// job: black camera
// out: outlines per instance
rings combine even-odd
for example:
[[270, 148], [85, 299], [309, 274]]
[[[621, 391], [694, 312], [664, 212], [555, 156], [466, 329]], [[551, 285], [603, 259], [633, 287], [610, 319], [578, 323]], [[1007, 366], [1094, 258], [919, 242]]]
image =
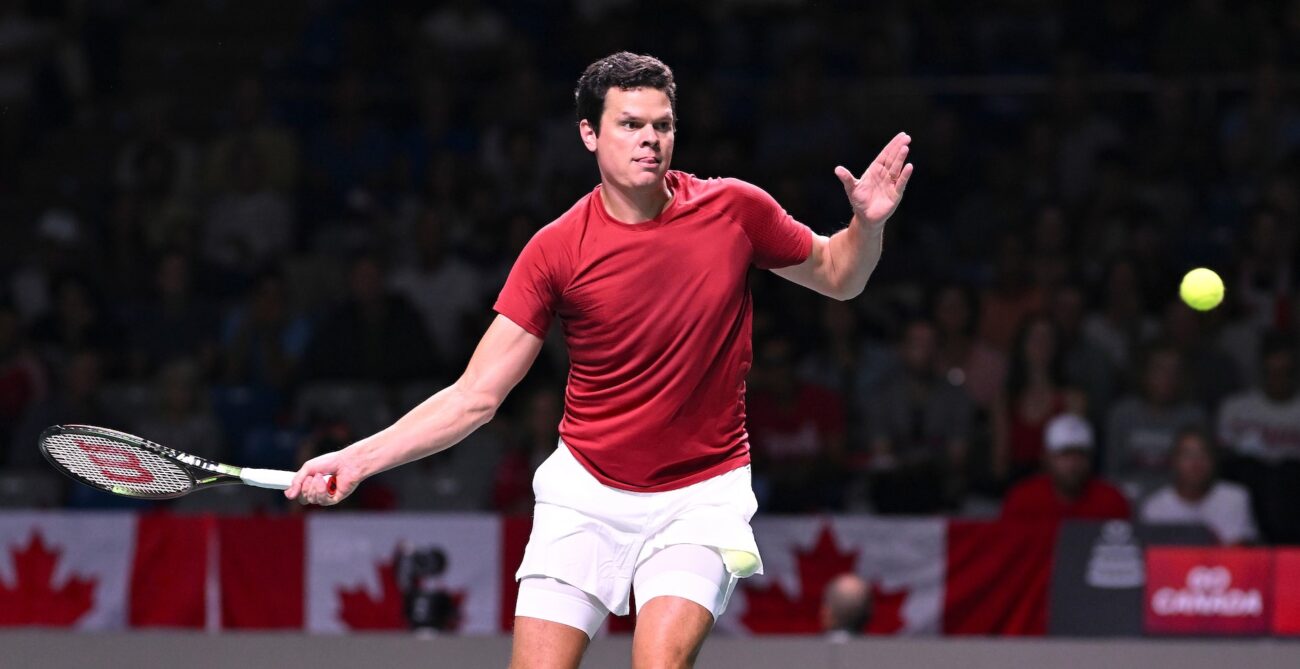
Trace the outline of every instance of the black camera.
[[454, 596], [443, 586], [441, 578], [446, 570], [448, 561], [445, 552], [434, 546], [418, 548], [405, 545], [398, 548], [394, 561], [396, 582], [403, 595], [403, 612], [410, 628], [416, 630], [455, 631], [459, 624], [458, 604]]

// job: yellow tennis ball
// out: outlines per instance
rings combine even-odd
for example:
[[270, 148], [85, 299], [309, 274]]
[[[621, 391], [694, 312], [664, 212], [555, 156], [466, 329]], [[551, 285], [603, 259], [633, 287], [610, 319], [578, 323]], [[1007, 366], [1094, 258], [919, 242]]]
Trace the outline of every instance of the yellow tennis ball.
[[1206, 311], [1214, 308], [1220, 304], [1224, 296], [1224, 285], [1219, 275], [1212, 270], [1203, 267], [1191, 270], [1184, 277], [1180, 286], [1180, 296], [1187, 305], [1199, 311]]
[[757, 571], [759, 565], [758, 560], [758, 556], [746, 551], [742, 551], [730, 549], [721, 549], [720, 552], [723, 558], [725, 566], [730, 573], [739, 578], [747, 577], [753, 574]]

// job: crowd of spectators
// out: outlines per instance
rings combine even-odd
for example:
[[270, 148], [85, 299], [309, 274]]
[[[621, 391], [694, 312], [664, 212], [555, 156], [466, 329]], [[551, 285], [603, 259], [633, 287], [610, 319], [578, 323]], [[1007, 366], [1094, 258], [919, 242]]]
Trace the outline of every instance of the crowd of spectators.
[[[297, 0], [269, 3], [162, 0], [0, 0], [0, 334], [0, 498], [10, 504], [96, 506], [126, 503], [49, 478], [34, 445], [41, 428], [61, 421], [114, 425], [216, 460], [283, 469], [381, 427], [456, 377], [492, 314], [491, 305], [517, 253], [535, 231], [593, 188], [599, 177], [576, 137], [572, 85], [587, 62], [620, 49], [652, 53], [675, 68], [679, 86], [677, 170], [747, 179], [771, 192], [795, 217], [825, 234], [845, 225], [848, 212], [833, 166], [861, 169], [897, 130], [911, 133], [916, 173], [865, 295], [847, 303], [818, 298], [765, 272], [753, 272], [755, 360], [748, 391], [756, 490], [767, 512], [995, 513], [1008, 489], [1043, 469], [1048, 424], [1063, 412], [1081, 417], [1096, 435], [1084, 461], [1120, 488], [1134, 508], [1172, 515], [1212, 489], [1216, 470], [1250, 498], [1263, 541], [1300, 543], [1300, 425], [1296, 325], [1300, 216], [1300, 94], [1300, 0], [1251, 3], [1021, 2], [734, 0], [712, 3], [583, 0], [548, 2]], [[459, 447], [370, 481], [350, 504], [370, 509], [528, 509], [532, 468], [555, 446], [567, 363], [562, 342], [556, 336], [495, 421]], [[1218, 269], [1229, 288], [1223, 306], [1200, 314], [1177, 301], [1177, 279], [1197, 264]], [[280, 500], [243, 493], [195, 495], [179, 503], [197, 508], [280, 508]]]

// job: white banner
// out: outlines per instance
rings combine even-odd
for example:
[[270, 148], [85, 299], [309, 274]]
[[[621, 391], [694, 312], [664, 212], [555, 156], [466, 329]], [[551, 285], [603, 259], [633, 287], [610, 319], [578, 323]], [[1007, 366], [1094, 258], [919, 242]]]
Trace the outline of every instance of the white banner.
[[421, 626], [463, 634], [483, 634], [499, 632], [501, 526], [497, 516], [460, 514], [421, 515], [400, 513], [379, 515], [312, 514], [307, 524], [307, 629], [312, 632], [339, 633], [362, 629], [407, 629], [413, 616]]
[[860, 516], [815, 518], [803, 517], [758, 518], [752, 523], [763, 560], [766, 574], [745, 579], [739, 584], [726, 613], [719, 622], [719, 627], [738, 633], [816, 633], [821, 631], [820, 609], [825, 587], [838, 574], [854, 572], [871, 586], [873, 602], [870, 631], [883, 634], [932, 634], [941, 631], [946, 563], [946, 520], [937, 518], [907, 519], [883, 519]]
[[0, 625], [31, 625], [53, 627], [73, 627], [85, 630], [115, 630], [127, 627], [127, 593], [135, 545], [136, 519], [132, 513], [105, 512], [72, 514], [52, 512], [15, 512], [0, 515]]

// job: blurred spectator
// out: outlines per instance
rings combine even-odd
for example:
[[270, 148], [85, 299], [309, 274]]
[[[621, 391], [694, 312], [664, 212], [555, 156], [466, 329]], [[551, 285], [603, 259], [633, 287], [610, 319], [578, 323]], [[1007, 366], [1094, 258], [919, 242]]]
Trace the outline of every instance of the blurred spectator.
[[1249, 488], [1261, 530], [1265, 538], [1273, 542], [1300, 542], [1300, 508], [1295, 501], [1296, 490], [1300, 489], [1300, 395], [1297, 391], [1296, 337], [1290, 332], [1273, 332], [1267, 336], [1262, 346], [1262, 385], [1226, 399], [1219, 412], [1218, 431], [1220, 442], [1235, 457], [1229, 466], [1230, 477], [1242, 482]]
[[1146, 314], [1142, 287], [1139, 282], [1137, 269], [1131, 260], [1122, 259], [1112, 262], [1108, 268], [1103, 282], [1101, 311], [1085, 320], [1084, 334], [1108, 353], [1116, 366], [1122, 369], [1129, 365], [1131, 351], [1156, 334], [1157, 325]]
[[368, 95], [364, 74], [354, 69], [343, 72], [335, 84], [331, 117], [328, 123], [310, 134], [304, 150], [304, 162], [308, 165], [305, 184], [312, 201], [308, 202], [308, 214], [324, 217], [335, 215], [347, 203], [373, 197], [373, 191], [380, 186], [392, 161], [392, 148], [389, 133], [369, 113], [368, 107], [372, 98]]
[[216, 423], [205, 402], [206, 397], [201, 394], [199, 368], [194, 362], [183, 359], [173, 359], [158, 371], [155, 391], [157, 407], [134, 425], [135, 432], [144, 438], [179, 449], [196, 456], [220, 462], [228, 459], [221, 449], [221, 437]]
[[[48, 389], [48, 380], [44, 366], [25, 340], [25, 335], [16, 311], [10, 303], [0, 298], [0, 447], [9, 444], [13, 436], [13, 430], [28, 408], [43, 400]], [[0, 456], [0, 463], [6, 459]]]
[[1049, 315], [1059, 334], [1063, 360], [1063, 378], [1068, 385], [1079, 390], [1086, 402], [1088, 416], [1096, 422], [1104, 421], [1106, 411], [1119, 392], [1119, 372], [1109, 355], [1088, 336], [1084, 329], [1087, 307], [1084, 292], [1076, 283], [1066, 283], [1057, 287], [1050, 296]]
[[376, 258], [362, 254], [353, 261], [349, 274], [350, 287], [348, 299], [321, 322], [308, 349], [305, 367], [310, 378], [325, 380], [366, 380], [388, 384], [430, 377], [436, 371], [434, 350], [417, 313], [405, 298], [386, 289], [382, 271]]
[[88, 250], [94, 246], [87, 237], [84, 225], [76, 215], [69, 211], [57, 208], [44, 211], [35, 224], [34, 252], [19, 258], [17, 267], [10, 274], [7, 288], [21, 321], [28, 326], [47, 313], [54, 307], [55, 282], [57, 278], [80, 270], [85, 271], [90, 263]]
[[27, 106], [31, 99], [36, 66], [54, 45], [56, 32], [52, 27], [30, 17], [21, 0], [3, 0], [0, 4], [0, 104], [6, 109], [6, 113], [0, 116], [0, 149], [4, 150], [6, 155], [14, 155], [18, 142], [22, 141], [21, 122], [26, 119]]
[[[1248, 320], [1259, 332], [1298, 325], [1292, 312], [1296, 286], [1300, 278], [1295, 262], [1296, 234], [1295, 224], [1287, 225], [1278, 211], [1265, 208], [1257, 208], [1249, 212], [1247, 220], [1247, 233], [1243, 245], [1243, 253], [1233, 285]], [[1300, 118], [1297, 118], [1297, 140], [1300, 140]]]
[[1296, 340], [1290, 333], [1276, 332], [1270, 334], [1264, 344], [1262, 353], [1263, 381], [1260, 387], [1229, 398], [1220, 409], [1219, 420], [1220, 437], [1227, 446], [1241, 456], [1271, 462], [1300, 459], [1300, 396], [1297, 392], [1296, 365]]
[[1108, 477], [1120, 484], [1130, 499], [1139, 499], [1152, 491], [1164, 478], [1168, 469], [1168, 455], [1177, 435], [1186, 428], [1204, 428], [1208, 420], [1203, 410], [1185, 398], [1181, 357], [1172, 347], [1157, 345], [1146, 350], [1138, 394], [1128, 396], [1116, 404], [1109, 412], [1103, 459]]
[[1204, 332], [1210, 319], [1205, 315], [1195, 311], [1180, 300], [1173, 300], [1166, 307], [1164, 317], [1164, 332], [1170, 343], [1177, 351], [1183, 362], [1183, 384], [1186, 389], [1185, 397], [1194, 401], [1207, 412], [1213, 412], [1226, 397], [1239, 391], [1242, 385], [1242, 375], [1235, 360], [1223, 350], [1221, 346]]
[[180, 252], [172, 251], [160, 256], [154, 274], [154, 296], [124, 313], [124, 320], [131, 325], [125, 330], [129, 348], [128, 370], [132, 378], [145, 378], [155, 373], [162, 365], [179, 358], [191, 358], [198, 365], [200, 378], [205, 378], [215, 364], [216, 319], [213, 314], [213, 306], [196, 295], [194, 270], [190, 259]]
[[191, 200], [194, 193], [197, 153], [193, 142], [175, 129], [172, 102], [164, 96], [140, 99], [130, 119], [134, 122], [134, 135], [119, 152], [114, 176], [119, 195], [116, 213], [119, 239], [137, 239], [149, 254], [159, 253], [172, 247], [193, 251], [198, 240], [199, 215]]
[[1031, 276], [1023, 242], [1018, 235], [1006, 235], [999, 242], [993, 270], [993, 284], [980, 297], [979, 338], [999, 351], [1010, 351], [1016, 335], [1027, 318], [1042, 308], [1044, 296], [1039, 289], [1030, 283]]
[[936, 363], [937, 335], [934, 325], [926, 321], [914, 321], [905, 328], [898, 350], [903, 366], [870, 402], [871, 494], [874, 507], [878, 512], [915, 514], [934, 513], [957, 502], [965, 488], [964, 474], [972, 423], [973, 406], [965, 391], [939, 375]]
[[1068, 410], [1078, 412], [1083, 410], [1083, 401], [1076, 391], [1064, 385], [1063, 358], [1055, 325], [1045, 317], [1035, 316], [1023, 324], [1012, 349], [1005, 388], [993, 408], [993, 430], [992, 471], [997, 479], [1015, 481], [1040, 469], [1044, 446], [1044, 428], [1053, 417]]
[[502, 47], [509, 37], [508, 24], [499, 11], [476, 0], [456, 0], [441, 5], [423, 18], [420, 24], [420, 33], [429, 43], [442, 52], [471, 55], [480, 55]]
[[292, 193], [297, 184], [298, 168], [298, 149], [296, 139], [288, 130], [277, 125], [267, 112], [264, 85], [254, 77], [244, 77], [237, 82], [231, 95], [228, 125], [210, 146], [206, 163], [207, 185], [210, 192], [227, 192], [238, 189], [235, 182], [240, 176], [237, 166], [241, 154], [251, 154], [258, 157], [266, 186], [279, 193]]
[[982, 410], [989, 411], [1000, 393], [1006, 378], [1007, 364], [1006, 355], [974, 336], [975, 296], [970, 289], [960, 284], [949, 284], [936, 291], [930, 315], [937, 329], [938, 347], [936, 354], [936, 369], [950, 384], [962, 387], [973, 402]]
[[558, 446], [558, 426], [563, 416], [563, 396], [554, 387], [539, 385], [526, 396], [526, 407], [493, 477], [492, 508], [506, 513], [517, 514], [531, 513], [534, 503], [532, 480], [534, 471]]
[[1129, 503], [1119, 489], [1095, 476], [1092, 471], [1093, 429], [1083, 418], [1073, 414], [1064, 414], [1055, 418], [1047, 425], [1044, 438], [1046, 449], [1045, 472], [1019, 483], [1008, 492], [1002, 508], [1002, 519], [1023, 521], [1056, 522], [1067, 519], [1127, 519], [1131, 516]]
[[[69, 352], [86, 348], [92, 348], [101, 351], [118, 351], [122, 333], [106, 316], [99, 296], [88, 279], [77, 275], [66, 275], [56, 279], [54, 290], [55, 303], [53, 311], [37, 321], [31, 328], [32, 339], [40, 349], [43, 356], [54, 362], [61, 362]], [[114, 361], [104, 360], [108, 364]]]
[[[476, 268], [462, 259], [449, 248], [444, 222], [433, 210], [427, 210], [420, 218], [413, 241], [419, 255], [415, 263], [397, 268], [390, 274], [389, 285], [395, 293], [401, 295], [417, 310], [428, 333], [432, 336], [443, 365], [462, 365], [472, 351], [464, 349], [466, 320], [485, 310], [483, 302], [488, 293], [483, 278]], [[474, 332], [475, 338], [482, 333]]]
[[132, 115], [134, 135], [119, 152], [114, 176], [117, 184], [123, 190], [133, 192], [163, 190], [155, 194], [166, 198], [174, 195], [185, 196], [194, 192], [198, 152], [192, 141], [177, 130], [175, 102], [163, 94], [139, 98]]
[[1149, 496], [1141, 506], [1140, 519], [1145, 524], [1198, 524], [1209, 528], [1223, 544], [1251, 543], [1258, 539], [1248, 491], [1240, 485], [1218, 480], [1216, 474], [1215, 454], [1207, 434], [1198, 428], [1181, 432], [1175, 439], [1170, 460], [1172, 481]]
[[857, 313], [851, 303], [827, 299], [820, 306], [822, 338], [803, 359], [799, 367], [799, 376], [809, 383], [832, 390], [842, 396], [847, 412], [845, 422], [847, 448], [859, 453], [866, 451], [869, 406], [879, 391], [880, 387], [897, 368], [897, 353], [891, 346], [863, 333]]
[[822, 628], [828, 640], [838, 642], [845, 641], [852, 637], [863, 635], [871, 616], [872, 602], [870, 585], [860, 577], [852, 573], [844, 573], [831, 580], [825, 588], [819, 613]]
[[791, 512], [839, 508], [842, 503], [841, 495], [843, 472], [845, 418], [842, 398], [829, 389], [800, 381], [795, 374], [791, 341], [783, 337], [775, 337], [762, 344], [755, 367], [756, 377], [747, 402], [748, 427], [760, 502], [768, 511]]
[[46, 399], [29, 407], [14, 434], [8, 464], [16, 468], [33, 466], [42, 461], [37, 446], [41, 432], [49, 426], [67, 423], [89, 424], [112, 428], [121, 426], [120, 418], [107, 409], [101, 399], [103, 361], [100, 354], [92, 349], [80, 349], [70, 353], [61, 367], [58, 386]]
[[293, 232], [293, 213], [291, 203], [286, 196], [274, 190], [267, 174], [265, 158], [251, 141], [229, 146], [227, 189], [218, 192], [210, 206], [203, 234], [204, 256], [217, 267], [237, 276], [246, 277], [265, 268], [289, 249]]
[[222, 327], [221, 349], [221, 377], [227, 384], [254, 386], [283, 391], [295, 380], [313, 333], [312, 324], [306, 316], [291, 313], [287, 304], [285, 279], [277, 273], [264, 273], [254, 283], [247, 301], [231, 310]]
[[1067, 73], [1056, 82], [1053, 94], [1053, 121], [1057, 138], [1059, 189], [1067, 205], [1079, 204], [1091, 191], [1097, 179], [1099, 158], [1107, 150], [1119, 144], [1123, 139], [1122, 130], [1114, 120], [1100, 113], [1086, 94], [1080, 77], [1074, 73]]

